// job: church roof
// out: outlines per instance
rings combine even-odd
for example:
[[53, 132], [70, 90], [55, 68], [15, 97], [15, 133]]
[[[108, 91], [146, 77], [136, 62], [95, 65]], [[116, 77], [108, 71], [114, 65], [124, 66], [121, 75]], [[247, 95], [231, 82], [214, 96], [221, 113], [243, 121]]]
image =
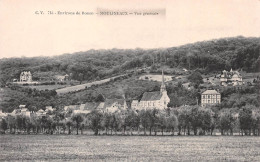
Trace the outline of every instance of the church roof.
[[162, 96], [163, 95], [159, 92], [161, 91], [156, 91], [154, 92], [146, 92], [144, 93], [142, 98], [141, 101], [149, 101], [160, 100]]

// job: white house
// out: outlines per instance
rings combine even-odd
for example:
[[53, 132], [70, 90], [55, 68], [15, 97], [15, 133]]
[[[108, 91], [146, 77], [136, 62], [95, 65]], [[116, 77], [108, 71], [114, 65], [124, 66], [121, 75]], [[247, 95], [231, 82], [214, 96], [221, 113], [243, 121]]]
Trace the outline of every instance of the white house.
[[220, 104], [221, 102], [221, 94], [215, 90], [207, 90], [201, 94], [201, 106], [204, 107], [207, 105], [209, 105]]
[[120, 112], [126, 110], [128, 107], [126, 103], [125, 99], [106, 99], [104, 104], [104, 108], [105, 112], [113, 113], [116, 112]]
[[241, 85], [243, 84], [242, 80], [242, 76], [241, 75], [238, 71], [233, 71], [231, 68], [230, 72], [229, 72], [225, 70], [222, 73], [220, 78], [221, 84], [221, 85], [225, 86], [229, 85], [238, 86], [236, 85]]
[[32, 82], [32, 75], [30, 71], [23, 71], [20, 75], [20, 82]]

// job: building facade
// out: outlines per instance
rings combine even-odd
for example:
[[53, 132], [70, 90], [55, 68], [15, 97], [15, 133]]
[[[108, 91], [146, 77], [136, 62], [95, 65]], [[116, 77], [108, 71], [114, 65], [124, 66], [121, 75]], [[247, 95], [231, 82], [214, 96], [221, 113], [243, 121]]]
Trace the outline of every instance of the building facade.
[[160, 91], [150, 92], [145, 92], [142, 97], [142, 98], [138, 104], [138, 101], [134, 100], [133, 101], [131, 104], [132, 108], [137, 110], [148, 109], [152, 109], [154, 108], [162, 110], [166, 109], [169, 102], [170, 102], [170, 98], [168, 97], [165, 84], [164, 75], [163, 70], [162, 73], [162, 81]]
[[237, 71], [233, 71], [231, 68], [230, 72], [229, 72], [225, 70], [223, 71], [221, 75], [220, 80], [222, 86], [232, 85], [233, 86], [242, 85], [243, 83], [241, 74]]
[[112, 113], [117, 112], [121, 112], [127, 110], [128, 106], [127, 107], [126, 100], [124, 99], [106, 99], [104, 104], [104, 108], [105, 112]]
[[201, 106], [204, 107], [208, 105], [213, 105], [222, 103], [221, 102], [221, 94], [215, 90], [207, 90], [201, 94]]
[[23, 71], [20, 75], [20, 82], [32, 82], [32, 75], [30, 71]]

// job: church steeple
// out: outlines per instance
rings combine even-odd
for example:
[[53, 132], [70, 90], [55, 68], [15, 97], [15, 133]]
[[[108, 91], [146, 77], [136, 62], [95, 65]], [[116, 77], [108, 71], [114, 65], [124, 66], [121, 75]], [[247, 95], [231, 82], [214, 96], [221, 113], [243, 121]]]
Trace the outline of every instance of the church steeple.
[[160, 91], [162, 94], [165, 90], [166, 92], [166, 87], [164, 81], [164, 74], [162, 69], [162, 82]]

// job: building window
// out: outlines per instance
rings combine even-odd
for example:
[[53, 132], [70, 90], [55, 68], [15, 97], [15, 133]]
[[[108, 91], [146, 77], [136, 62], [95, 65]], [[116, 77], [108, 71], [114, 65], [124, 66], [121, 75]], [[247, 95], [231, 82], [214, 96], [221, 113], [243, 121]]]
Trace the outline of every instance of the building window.
[[208, 98], [210, 98], [210, 95], [208, 95]]

